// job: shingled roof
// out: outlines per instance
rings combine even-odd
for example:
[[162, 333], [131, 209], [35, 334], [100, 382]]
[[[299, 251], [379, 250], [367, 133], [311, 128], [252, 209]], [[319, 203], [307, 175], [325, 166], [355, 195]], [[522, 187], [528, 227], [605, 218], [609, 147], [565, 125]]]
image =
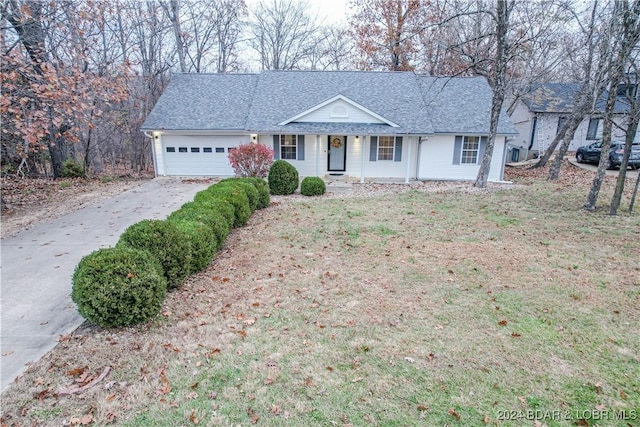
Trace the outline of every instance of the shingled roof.
[[[485, 79], [479, 77], [441, 78], [421, 76], [408, 72], [316, 71], [266, 71], [259, 74], [175, 74], [142, 127], [143, 131], [160, 130], [226, 131], [235, 130], [255, 133], [366, 134], [412, 134], [427, 135], [437, 133], [488, 133], [492, 93]], [[342, 96], [394, 123], [397, 127], [382, 124], [296, 122], [282, 123], [337, 96]], [[504, 112], [499, 122], [498, 134], [506, 135], [518, 133]]]
[[[537, 85], [532, 88], [531, 92], [522, 97], [523, 101], [532, 112], [537, 113], [570, 113], [573, 109], [573, 103], [581, 88], [581, 83], [574, 82], [572, 83], [546, 83]], [[617, 97], [613, 113], [620, 114], [629, 113], [629, 102], [623, 97]], [[608, 91], [605, 91], [596, 101], [594, 108], [594, 113], [600, 113], [604, 112]]]

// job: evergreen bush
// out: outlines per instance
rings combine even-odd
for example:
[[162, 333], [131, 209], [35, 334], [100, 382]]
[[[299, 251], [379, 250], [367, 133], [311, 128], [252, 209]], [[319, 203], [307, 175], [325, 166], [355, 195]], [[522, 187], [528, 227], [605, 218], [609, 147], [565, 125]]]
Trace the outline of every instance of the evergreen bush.
[[164, 220], [144, 220], [129, 226], [120, 237], [117, 247], [131, 247], [136, 249], [147, 250], [158, 259], [163, 269], [169, 289], [179, 287], [191, 271], [191, 250], [189, 238], [171, 222]]
[[270, 193], [274, 195], [286, 195], [293, 194], [297, 188], [299, 183], [299, 178], [298, 173], [294, 166], [283, 160], [276, 160], [270, 168], [268, 176], [268, 184], [270, 189]]
[[85, 172], [83, 166], [78, 162], [72, 159], [67, 159], [63, 164], [61, 176], [66, 178], [70, 178], [85, 177]]
[[317, 177], [305, 177], [301, 183], [301, 194], [308, 196], [316, 196], [324, 194], [326, 191], [326, 186], [324, 182], [321, 178]]
[[254, 185], [258, 191], [259, 197], [258, 202], [257, 209], [262, 209], [268, 207], [270, 203], [270, 192], [269, 187], [266, 181], [262, 178], [254, 177], [244, 179]]
[[235, 220], [235, 207], [230, 202], [215, 197], [215, 195], [207, 190], [203, 190], [194, 196], [194, 201], [184, 204], [181, 209], [190, 209], [195, 208], [199, 210], [203, 209], [207, 211], [215, 211], [224, 217], [228, 224], [228, 228], [232, 228]]
[[190, 271], [191, 274], [199, 272], [209, 266], [219, 248], [218, 240], [212, 228], [200, 221], [195, 221], [183, 219], [168, 220], [173, 223], [179, 230], [187, 236], [190, 242], [192, 259], [191, 258]]
[[259, 194], [257, 188], [250, 182], [245, 178], [230, 178], [221, 181], [218, 186], [232, 185], [233, 186], [240, 186], [244, 190], [247, 195], [249, 202], [250, 208], [252, 212], [256, 210], [259, 202]]
[[218, 185], [211, 186], [207, 191], [214, 195], [214, 199], [224, 200], [230, 203], [234, 208], [234, 218], [233, 227], [235, 228], [244, 226], [248, 220], [251, 214], [251, 210], [248, 197], [246, 192], [240, 185]]
[[180, 209], [172, 213], [166, 220], [173, 222], [180, 221], [191, 221], [203, 224], [211, 229], [215, 238], [216, 247], [216, 251], [220, 250], [223, 246], [230, 231], [230, 222], [233, 223], [233, 210], [231, 210], [231, 219], [230, 221], [218, 210], [216, 200], [208, 202], [191, 202], [186, 204]]
[[113, 327], [130, 325], [145, 322], [157, 314], [161, 309], [167, 289], [167, 282], [161, 266], [156, 258], [150, 252], [126, 247], [118, 247], [98, 250], [84, 257], [76, 267], [73, 277], [71, 298], [78, 308], [79, 313], [89, 321], [104, 327]]

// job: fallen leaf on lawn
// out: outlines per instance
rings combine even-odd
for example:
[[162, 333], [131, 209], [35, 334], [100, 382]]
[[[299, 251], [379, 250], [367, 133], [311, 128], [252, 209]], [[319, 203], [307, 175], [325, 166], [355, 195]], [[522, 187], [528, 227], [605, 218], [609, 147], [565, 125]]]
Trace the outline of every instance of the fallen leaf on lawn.
[[498, 323], [499, 326], [506, 326], [508, 322], [506, 321], [508, 320], [503, 320], [505, 319], [501, 320]]
[[105, 416], [107, 423], [112, 423], [116, 421], [117, 415], [114, 413], [110, 411]]
[[246, 319], [243, 323], [250, 326], [254, 324], [255, 324], [256, 320], [256, 318], [251, 318], [253, 319]]
[[452, 416], [458, 421], [460, 421], [460, 416], [453, 408], [449, 408], [448, 413], [448, 414]]
[[520, 338], [521, 336], [521, 334], [514, 332], [513, 331], [511, 335], [513, 339], [514, 338]]
[[427, 411], [428, 409], [428, 407], [424, 405], [418, 405], [417, 408], [418, 411]]
[[577, 426], [584, 427], [589, 427], [589, 424], [587, 420], [583, 419], [580, 419], [576, 421], [575, 422], [574, 424]]
[[196, 399], [198, 397], [198, 393], [194, 392], [191, 392], [186, 395], [186, 399], [190, 400], [191, 399]]
[[105, 398], [106, 402], [111, 402], [116, 398], [116, 394], [111, 394]]
[[405, 361], [409, 362], [410, 363], [415, 363], [415, 359], [414, 359], [410, 357], [405, 357]]
[[275, 415], [280, 415], [281, 413], [281, 408], [279, 406], [275, 405], [272, 404], [271, 413]]
[[66, 372], [67, 375], [72, 377], [76, 377], [79, 376], [88, 371], [88, 366], [83, 366], [85, 367], [73, 369]]
[[485, 414], [484, 417], [484, 422], [486, 425], [490, 423], [490, 419], [488, 415]]
[[192, 410], [190, 416], [189, 415], [189, 420], [195, 425], [197, 425], [199, 422], [199, 420], [196, 415], [194, 410]]
[[594, 384], [594, 390], [597, 394], [601, 393], [601, 388], [602, 384], [599, 382]]
[[620, 396], [621, 398], [626, 400], [627, 399], [627, 395], [624, 390], [620, 390]]
[[434, 329], [438, 330], [442, 330], [444, 328], [443, 325], [439, 324], [435, 326]]
[[36, 393], [35, 396], [36, 399], [41, 401], [50, 396], [51, 394], [51, 393], [50, 389], [46, 389]]
[[170, 392], [171, 388], [165, 374], [163, 369], [160, 374], [160, 378], [162, 385], [162, 387], [156, 391], [156, 393], [161, 394], [166, 394]]

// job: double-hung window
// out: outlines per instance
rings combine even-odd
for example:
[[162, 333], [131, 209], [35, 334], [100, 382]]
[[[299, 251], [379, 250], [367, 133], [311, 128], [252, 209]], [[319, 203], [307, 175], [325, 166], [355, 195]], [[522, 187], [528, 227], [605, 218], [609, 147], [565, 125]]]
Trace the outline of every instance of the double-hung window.
[[478, 162], [480, 143], [480, 136], [464, 136], [462, 143], [461, 157], [460, 164], [477, 164]]
[[291, 160], [305, 160], [305, 144], [304, 135], [286, 134], [279, 135], [273, 135], [273, 145], [275, 157], [276, 159]]
[[387, 160], [392, 161], [394, 160], [395, 136], [378, 136], [378, 146], [377, 161], [383, 161]]
[[280, 135], [280, 148], [281, 152], [280, 158], [284, 160], [293, 160], [297, 159], [297, 139], [296, 135]]

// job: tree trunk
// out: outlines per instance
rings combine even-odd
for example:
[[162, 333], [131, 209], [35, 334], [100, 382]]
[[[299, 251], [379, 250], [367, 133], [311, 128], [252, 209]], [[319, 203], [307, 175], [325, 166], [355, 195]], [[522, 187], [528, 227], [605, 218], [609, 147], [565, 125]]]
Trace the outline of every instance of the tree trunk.
[[[558, 180], [564, 157], [573, 138], [577, 129], [584, 118], [585, 114], [583, 114], [579, 111], [585, 111], [584, 109], [586, 105], [586, 101], [576, 114], [572, 115], [556, 138], [554, 138], [554, 143], [561, 135], [563, 142], [556, 156], [554, 163], [551, 168], [549, 173], [548, 180], [553, 181]], [[552, 152], [550, 147], [547, 151], [550, 153]]]
[[597, 171], [593, 181], [585, 203], [583, 207], [587, 210], [591, 211], [595, 210], [596, 205], [601, 187], [604, 179], [609, 161], [609, 153], [611, 144], [612, 132], [613, 115], [615, 103], [617, 96], [617, 87], [619, 80], [619, 75], [615, 74], [610, 81], [609, 90], [605, 110], [602, 140], [601, 153]]
[[499, 119], [504, 99], [505, 88], [506, 84], [505, 81], [507, 62], [506, 52], [507, 46], [507, 33], [509, 26], [509, 8], [507, 4], [507, 0], [498, 0], [496, 8], [496, 53], [492, 103], [490, 122], [489, 136], [482, 160], [474, 186], [480, 188], [486, 188], [488, 179], [498, 127]]
[[633, 212], [633, 210], [635, 202], [639, 187], [640, 187], [640, 170], [637, 177], [637, 178], [632, 196], [629, 207], [629, 213]]
[[614, 110], [617, 94], [618, 83], [622, 80], [625, 70], [625, 66], [629, 61], [632, 53], [640, 39], [640, 1], [635, 0], [631, 6], [626, 2], [616, 2], [613, 19], [620, 28], [620, 39], [617, 54], [611, 62], [611, 71], [609, 85], [609, 91], [605, 111], [603, 133], [603, 141], [598, 169], [585, 203], [584, 208], [588, 210], [594, 210], [596, 205], [599, 193], [605, 174], [606, 168], [609, 158]]
[[610, 215], [617, 215], [617, 212], [620, 206], [622, 196], [626, 180], [626, 174], [629, 160], [634, 139], [638, 126], [640, 117], [636, 114], [632, 114], [626, 133], [625, 140], [625, 147], [614, 194], [611, 201], [610, 211]]

